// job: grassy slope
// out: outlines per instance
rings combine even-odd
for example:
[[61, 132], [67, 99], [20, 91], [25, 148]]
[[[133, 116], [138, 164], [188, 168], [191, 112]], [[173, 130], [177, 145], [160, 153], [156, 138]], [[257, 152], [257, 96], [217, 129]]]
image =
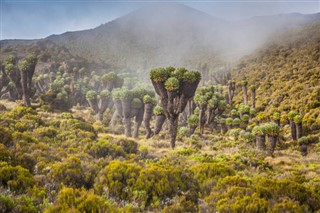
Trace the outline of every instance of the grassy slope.
[[[314, 129], [320, 129], [320, 30], [320, 21], [311, 24], [303, 28], [283, 34], [277, 38], [265, 48], [256, 53], [244, 58], [239, 64], [237, 70], [233, 72], [237, 81], [247, 78], [249, 82], [249, 87], [254, 84], [257, 85], [257, 107], [260, 112], [260, 117], [267, 117], [272, 114], [274, 110], [287, 111], [292, 110], [296, 110], [305, 115], [304, 120], [308, 125]], [[240, 91], [234, 100], [239, 103], [243, 100], [242, 91]]]

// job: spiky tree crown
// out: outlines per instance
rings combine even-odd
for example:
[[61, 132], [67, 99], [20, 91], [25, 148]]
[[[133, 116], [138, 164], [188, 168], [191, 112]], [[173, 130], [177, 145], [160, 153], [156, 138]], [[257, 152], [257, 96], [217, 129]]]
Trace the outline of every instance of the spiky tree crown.
[[245, 104], [240, 104], [238, 109], [240, 113], [249, 113], [250, 111], [250, 106]]
[[242, 122], [243, 120], [244, 122], [249, 121], [249, 115], [246, 114], [242, 116], [241, 118]]
[[188, 121], [188, 125], [191, 126], [197, 126], [199, 122], [199, 117], [197, 115], [193, 114], [194, 115], [189, 116]]
[[179, 89], [179, 81], [178, 79], [174, 77], [171, 77], [165, 81], [165, 88], [169, 91], [171, 91]]
[[97, 93], [95, 91], [91, 90], [87, 92], [86, 95], [86, 99], [88, 100], [92, 100], [97, 98]]
[[243, 86], [247, 86], [248, 85], [248, 81], [246, 80], [242, 80], [240, 84]]
[[298, 144], [301, 145], [305, 145], [309, 144], [311, 140], [310, 139], [309, 137], [305, 136], [302, 137], [298, 139]]
[[119, 88], [117, 88], [112, 91], [112, 96], [113, 100], [120, 100], [121, 98], [121, 89]]
[[290, 111], [288, 114], [288, 118], [292, 120], [294, 119], [294, 118], [298, 113], [295, 111]]
[[226, 118], [226, 120], [225, 121], [227, 125], [232, 125], [233, 123], [233, 119], [231, 118]]
[[142, 106], [143, 105], [141, 100], [138, 98], [134, 98], [131, 103], [132, 108], [136, 109], [140, 109]]
[[207, 97], [205, 96], [199, 95], [195, 95], [194, 100], [199, 106], [205, 106], [208, 102]]
[[131, 90], [126, 89], [128, 88], [124, 88], [122, 89], [121, 90], [120, 95], [120, 99], [123, 100], [130, 100], [134, 98], [134, 92]]
[[190, 72], [185, 72], [183, 78], [183, 80], [184, 82], [193, 83], [201, 80], [201, 74], [197, 71], [188, 71]]
[[100, 97], [102, 98], [106, 98], [110, 97], [111, 94], [110, 93], [108, 90], [104, 90], [100, 92]]
[[254, 108], [250, 108], [250, 110], [249, 114], [251, 115], [255, 115], [256, 114], [256, 110]]
[[223, 124], [226, 123], [226, 119], [224, 118], [220, 118], [219, 123]]
[[104, 74], [101, 79], [103, 83], [104, 82], [107, 82], [112, 80], [118, 76], [113, 72], [109, 72], [111, 73]]
[[251, 85], [250, 87], [251, 91], [256, 91], [256, 85]]
[[265, 127], [266, 134], [271, 136], [275, 136], [279, 135], [280, 131], [280, 129], [279, 125], [278, 125], [274, 123], [269, 123], [271, 124], [267, 124]]
[[154, 109], [154, 114], [157, 115], [161, 115], [165, 112], [163, 112], [163, 108], [160, 106], [156, 106]]
[[16, 66], [10, 63], [11, 64], [7, 64], [5, 67], [5, 69], [6, 69], [8, 73], [10, 73], [16, 70]]
[[265, 135], [266, 133], [266, 131], [264, 126], [255, 126], [252, 130], [252, 134], [255, 135]]
[[238, 125], [241, 124], [241, 120], [239, 118], [235, 118], [235, 120], [234, 118], [232, 124], [234, 125]]
[[176, 78], [180, 81], [183, 80], [184, 76], [185, 73], [188, 72], [185, 68], [177, 68], [177, 69], [172, 72], [171, 71], [171, 76]]
[[296, 115], [294, 118], [294, 122], [297, 123], [301, 123], [302, 121], [302, 117], [300, 115]]
[[280, 112], [277, 111], [273, 113], [272, 119], [275, 120], [279, 120], [281, 115]]
[[170, 76], [170, 72], [167, 70], [163, 68], [154, 68], [156, 69], [152, 69], [150, 73], [150, 77], [153, 81], [158, 82], [162, 82], [166, 81], [169, 77]]
[[146, 103], [150, 103], [155, 104], [156, 103], [156, 99], [152, 97], [149, 95], [145, 95], [143, 98], [143, 102]]
[[231, 115], [238, 115], [238, 113], [236, 109], [232, 109], [231, 111]]

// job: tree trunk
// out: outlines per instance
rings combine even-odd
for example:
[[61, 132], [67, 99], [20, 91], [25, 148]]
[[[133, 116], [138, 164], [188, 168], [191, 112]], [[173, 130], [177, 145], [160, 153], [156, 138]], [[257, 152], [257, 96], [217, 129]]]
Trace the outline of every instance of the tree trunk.
[[251, 90], [251, 95], [252, 95], [251, 99], [252, 97], [251, 102], [252, 108], [255, 108], [256, 95], [256, 91], [255, 90]]
[[145, 105], [144, 112], [144, 116], [143, 116], [145, 128], [146, 128], [146, 139], [150, 138], [152, 135], [152, 131], [150, 126], [150, 122], [153, 114], [153, 104], [151, 103], [146, 103]]
[[159, 134], [160, 130], [161, 131], [164, 121], [165, 123], [166, 117], [166, 116], [162, 114], [161, 115], [157, 115], [156, 117], [155, 128], [154, 133], [155, 135]]
[[131, 118], [123, 118], [123, 122], [125, 130], [125, 136], [127, 137], [131, 137]]
[[308, 152], [307, 149], [307, 145], [306, 144], [302, 144], [300, 147], [301, 155], [303, 156], [307, 156]]
[[28, 80], [27, 75], [29, 74], [25, 71], [20, 71], [21, 79], [22, 91], [23, 95], [22, 93], [22, 97], [24, 104], [24, 105], [29, 107], [31, 106], [30, 99], [30, 92], [28, 88]]
[[273, 156], [274, 150], [275, 149], [278, 136], [268, 135], [268, 154], [272, 156]]
[[94, 111], [94, 112], [98, 114], [99, 110], [98, 105], [98, 100], [96, 98], [88, 100], [88, 102], [90, 106]]
[[265, 140], [265, 136], [263, 135], [256, 135], [256, 146], [258, 150], [266, 150]]
[[198, 126], [190, 126], [190, 129], [189, 136], [193, 135], [197, 127]]
[[200, 110], [199, 117], [199, 122], [200, 134], [203, 134], [204, 132], [204, 126], [206, 122], [206, 117], [205, 115], [206, 107], [202, 107]]
[[100, 109], [97, 114], [97, 120], [102, 121], [103, 119], [103, 113]]
[[135, 117], [135, 121], [133, 135], [134, 138], [138, 138], [139, 134], [139, 129], [143, 120], [144, 110], [144, 108], [142, 107]]
[[117, 110], [115, 110], [112, 116], [110, 123], [111, 127], [114, 128], [116, 126], [117, 122], [120, 117], [120, 115], [119, 115]]
[[171, 148], [174, 149], [175, 145], [176, 138], [177, 134], [178, 124], [178, 120], [177, 116], [174, 117], [169, 119], [169, 130], [170, 138]]
[[226, 124], [224, 123], [219, 124], [221, 125], [221, 134], [225, 134], [227, 131], [228, 130]]
[[248, 105], [248, 97], [247, 90], [247, 86], [243, 86], [242, 89], [243, 87], [244, 99], [244, 104]]
[[296, 131], [296, 127], [294, 121], [293, 120], [289, 120], [290, 124], [291, 132], [291, 134], [293, 141], [297, 141]]
[[300, 123], [295, 123], [296, 129], [296, 138], [297, 140], [303, 136], [303, 133], [302, 122], [298, 122]]

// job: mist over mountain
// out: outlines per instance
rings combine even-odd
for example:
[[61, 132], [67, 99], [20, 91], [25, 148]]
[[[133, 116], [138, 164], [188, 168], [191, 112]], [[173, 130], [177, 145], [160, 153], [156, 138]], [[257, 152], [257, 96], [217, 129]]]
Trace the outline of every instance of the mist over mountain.
[[[59, 35], [54, 35], [50, 36], [45, 39], [53, 42], [60, 46], [67, 48], [71, 54], [84, 58], [90, 61], [106, 63], [114, 67], [123, 68], [129, 68], [135, 70], [139, 73], [146, 73], [150, 68], [160, 66], [185, 66], [191, 69], [197, 69], [200, 64], [207, 64], [211, 69], [221, 64], [234, 61], [260, 47], [271, 38], [285, 30], [295, 28], [320, 19], [320, 14], [304, 15], [295, 13], [291, 14], [283, 14], [274, 16], [254, 17], [250, 19], [236, 22], [228, 22], [181, 4], [173, 3], [156, 3], [141, 8], [115, 20], [89, 30], [69, 32]], [[21, 45], [30, 41], [2, 41], [2, 47], [13, 43]]]

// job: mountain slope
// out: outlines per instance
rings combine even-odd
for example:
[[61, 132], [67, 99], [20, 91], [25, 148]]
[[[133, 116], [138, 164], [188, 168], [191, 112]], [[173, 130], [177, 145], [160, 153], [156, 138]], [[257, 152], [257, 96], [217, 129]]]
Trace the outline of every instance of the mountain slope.
[[72, 52], [88, 58], [92, 60], [100, 60], [121, 66], [133, 66], [137, 69], [141, 69], [165, 65], [185, 65], [190, 60], [195, 63], [205, 57], [209, 61], [214, 61], [223, 37], [219, 35], [220, 29], [225, 23], [206, 14], [183, 5], [177, 4], [156, 4], [135, 11], [125, 16], [91, 30], [78, 32], [66, 33], [62, 35], [49, 37], [48, 39], [66, 47]]
[[[134, 11], [127, 15], [93, 29], [74, 32], [69, 32], [59, 35], [52, 35], [45, 39], [65, 48], [73, 55], [92, 61], [106, 63], [118, 70], [134, 70], [134, 74], [145, 76], [151, 68], [161, 66], [184, 66], [190, 69], [198, 69], [199, 64], [206, 64], [213, 72], [217, 64], [233, 61], [261, 47], [271, 38], [288, 29], [300, 27], [314, 20], [320, 20], [320, 14], [303, 15], [299, 14], [285, 14], [273, 16], [257, 17], [240, 22], [229, 23], [192, 8], [176, 3], [152, 3], [150, 5]], [[1, 41], [1, 48], [13, 45], [24, 45], [33, 41], [10, 40], [12, 41]]]
[[[257, 84], [257, 107], [260, 112], [260, 118], [268, 117], [272, 114], [274, 110], [284, 111], [295, 110], [306, 116], [304, 118], [307, 125], [314, 129], [320, 129], [320, 30], [320, 21], [317, 21], [304, 27], [284, 34], [271, 43], [265, 48], [247, 57], [240, 62], [234, 72], [235, 78], [239, 81], [244, 79], [248, 79], [250, 85]], [[238, 103], [242, 101], [242, 93], [241, 91], [235, 99]]]

